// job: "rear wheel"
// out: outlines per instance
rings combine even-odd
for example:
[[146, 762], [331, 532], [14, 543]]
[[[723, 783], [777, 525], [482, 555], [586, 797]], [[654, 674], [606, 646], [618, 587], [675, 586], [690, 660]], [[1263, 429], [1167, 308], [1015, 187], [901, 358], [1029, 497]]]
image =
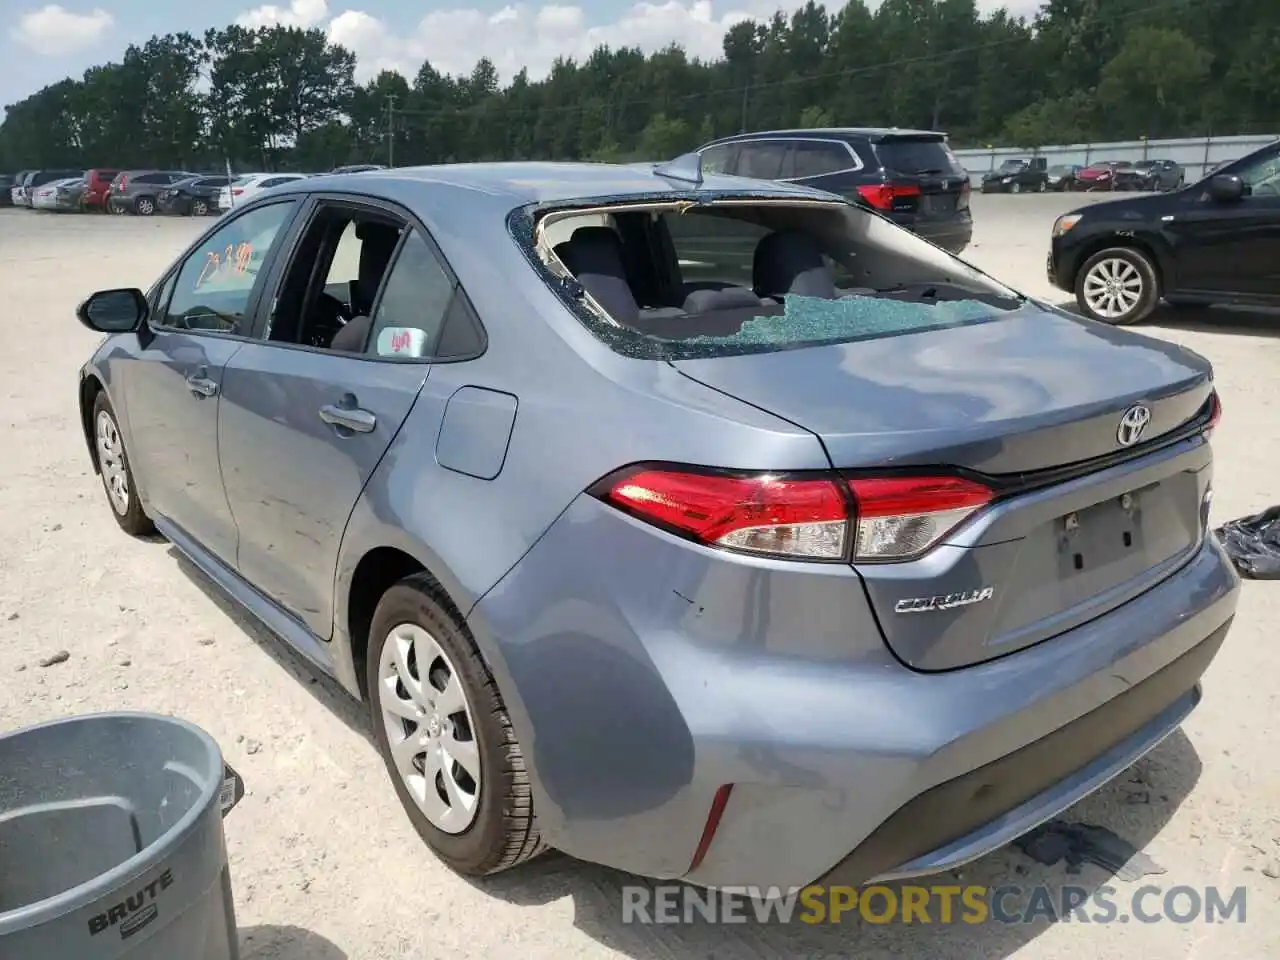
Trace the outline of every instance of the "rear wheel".
[[156, 210], [155, 202], [152, 198], [145, 196], [140, 196], [135, 199], [134, 206], [135, 213], [141, 216], [153, 216]]
[[1084, 314], [1094, 320], [1113, 325], [1126, 325], [1138, 322], [1150, 314], [1160, 300], [1159, 279], [1154, 266], [1147, 256], [1140, 251], [1129, 247], [1115, 247], [1098, 251], [1086, 261], [1076, 278], [1075, 291], [1078, 305]]
[[1047, 188], [1047, 182], [1042, 180], [1038, 184], [1038, 192], [1046, 192]]
[[379, 602], [372, 621], [367, 664], [367, 681], [375, 738], [405, 810], [422, 838], [443, 861], [460, 873], [481, 876], [510, 869], [544, 850], [534, 819], [532, 798], [523, 756], [498, 688], [460, 620], [447, 609], [430, 577], [417, 574], [392, 586]]
[[204, 216], [208, 214], [208, 204], [202, 199], [197, 198], [192, 201], [191, 208], [191, 214], [194, 216]]

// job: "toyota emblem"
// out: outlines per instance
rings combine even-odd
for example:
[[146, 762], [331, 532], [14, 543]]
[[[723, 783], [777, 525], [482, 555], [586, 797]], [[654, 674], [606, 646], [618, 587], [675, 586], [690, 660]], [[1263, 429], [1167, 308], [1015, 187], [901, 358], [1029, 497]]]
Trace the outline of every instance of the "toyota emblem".
[[1151, 411], [1144, 403], [1133, 404], [1122, 416], [1117, 427], [1116, 439], [1120, 446], [1128, 447], [1138, 442], [1142, 436], [1151, 419]]

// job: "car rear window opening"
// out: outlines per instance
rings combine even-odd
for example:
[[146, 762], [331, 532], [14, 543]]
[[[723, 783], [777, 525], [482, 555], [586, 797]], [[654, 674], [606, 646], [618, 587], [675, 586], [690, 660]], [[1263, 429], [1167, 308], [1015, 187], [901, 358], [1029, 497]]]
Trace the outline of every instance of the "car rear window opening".
[[655, 204], [546, 213], [536, 228], [536, 247], [552, 278], [569, 276], [576, 284], [554, 284], [559, 293], [596, 334], [622, 353], [670, 359], [738, 354], [904, 335], [932, 329], [994, 321], [1022, 308], [1025, 299], [918, 237], [858, 207], [840, 202], [728, 201]]

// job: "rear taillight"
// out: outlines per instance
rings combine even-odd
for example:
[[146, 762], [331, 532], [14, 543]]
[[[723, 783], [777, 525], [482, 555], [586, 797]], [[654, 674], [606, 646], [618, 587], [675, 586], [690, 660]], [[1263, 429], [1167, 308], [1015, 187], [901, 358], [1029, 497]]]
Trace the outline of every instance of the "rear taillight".
[[957, 477], [934, 476], [930, 477], [858, 478], [849, 482], [853, 493], [856, 529], [854, 559], [867, 561], [901, 560], [919, 555], [931, 548], [973, 514], [991, 502], [994, 493], [984, 485]]
[[993, 499], [992, 490], [978, 483], [947, 476], [858, 478], [847, 480], [836, 475], [731, 474], [687, 468], [645, 467], [623, 471], [605, 479], [591, 491], [607, 502], [633, 516], [696, 542], [748, 554], [821, 562], [896, 561], [920, 556]]
[[1209, 438], [1221, 419], [1222, 415], [1222, 407], [1219, 396], [1216, 390], [1210, 396], [1211, 408], [1208, 421], [1203, 431], [1203, 435], [1207, 438]]
[[118, 189], [121, 193], [125, 190], [127, 186], [128, 180], [127, 176], [122, 175], [119, 182]]
[[238, 196], [244, 193], [243, 188], [231, 188], [231, 195]]
[[960, 189], [960, 195], [957, 201], [957, 209], [966, 209], [970, 206], [971, 188], [971, 183], [967, 180], [962, 182]]
[[891, 210], [896, 199], [906, 197], [918, 197], [921, 193], [920, 187], [915, 185], [873, 184], [857, 186], [857, 194], [872, 207], [881, 210]]

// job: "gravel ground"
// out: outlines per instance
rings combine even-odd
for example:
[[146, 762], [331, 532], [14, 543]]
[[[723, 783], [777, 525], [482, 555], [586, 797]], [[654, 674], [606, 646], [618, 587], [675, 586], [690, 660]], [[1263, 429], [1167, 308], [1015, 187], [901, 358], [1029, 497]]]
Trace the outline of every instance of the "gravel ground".
[[[1273, 751], [1277, 736], [1280, 594], [1268, 583], [1246, 583], [1235, 629], [1206, 679], [1206, 699], [1184, 728], [1130, 772], [1068, 813], [1065, 818], [1106, 826], [1144, 851], [1167, 872], [1130, 884], [1089, 865], [1076, 876], [1005, 849], [965, 869], [963, 883], [1113, 884], [1124, 898], [1142, 884], [1247, 887], [1247, 923], [1175, 924], [887, 925], [623, 925], [620, 886], [637, 880], [554, 854], [506, 876], [472, 884], [450, 873], [425, 850], [402, 813], [367, 733], [364, 711], [253, 625], [165, 543], [133, 541], [116, 530], [76, 425], [75, 373], [98, 339], [73, 319], [76, 301], [96, 288], [148, 284], [203, 224], [190, 220], [58, 216], [0, 209], [0, 287], [14, 311], [0, 326], [0, 377], [8, 480], [0, 489], [0, 728], [11, 728], [74, 713], [123, 708], [180, 714], [210, 730], [246, 781], [249, 794], [226, 821], [244, 957], [288, 960], [626, 957], [658, 960], [873, 957], [1051, 958], [1087, 955], [1205, 958], [1280, 957], [1280, 768]], [[1217, 434], [1216, 522], [1276, 502], [1279, 344], [1276, 317], [1208, 311], [1175, 319], [1163, 314], [1145, 332], [1188, 344], [1215, 362], [1226, 414]], [[1082, 200], [1079, 196], [973, 197], [977, 230], [970, 260], [1028, 293], [1067, 298], [1048, 287], [1042, 266], [1051, 219]], [[38, 661], [62, 649], [70, 658], [46, 669]]]

